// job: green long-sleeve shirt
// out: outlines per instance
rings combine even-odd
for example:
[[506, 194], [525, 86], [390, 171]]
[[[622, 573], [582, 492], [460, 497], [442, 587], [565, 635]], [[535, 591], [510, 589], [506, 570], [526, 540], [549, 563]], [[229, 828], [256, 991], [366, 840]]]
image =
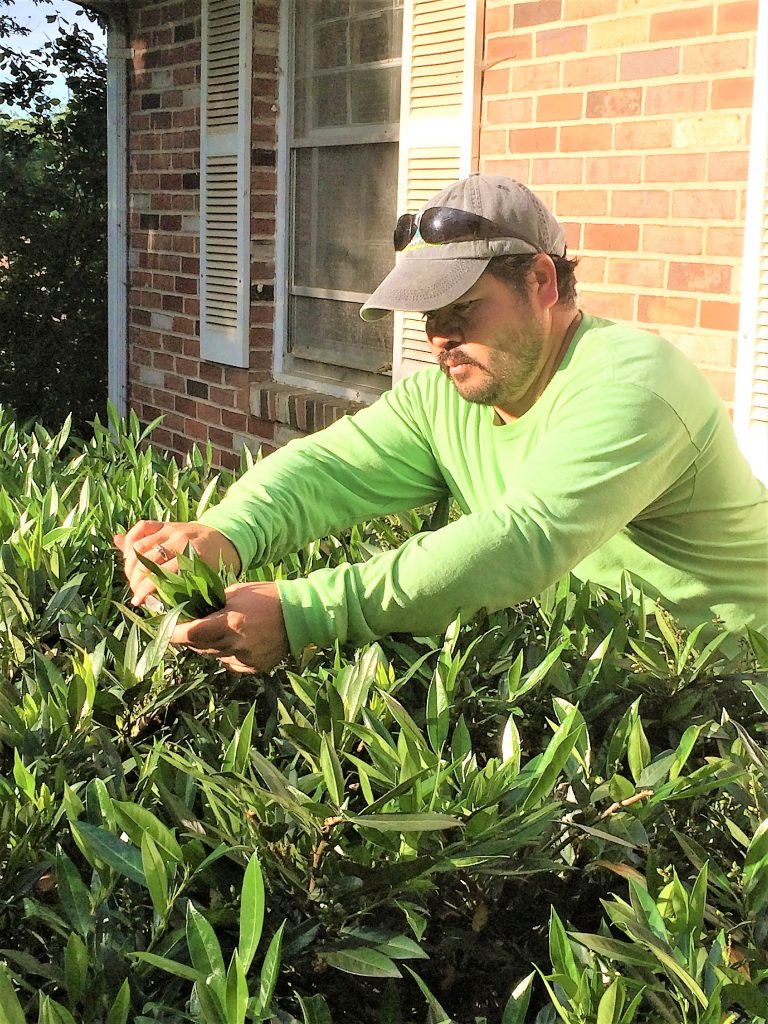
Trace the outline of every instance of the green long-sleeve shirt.
[[704, 376], [671, 344], [653, 335], [585, 315], [562, 363], [537, 403], [515, 423], [501, 424], [491, 407], [465, 402], [438, 368], [429, 368], [403, 380], [375, 404], [306, 439], [292, 442], [248, 471], [202, 519], [233, 541], [244, 565], [274, 561], [312, 540], [371, 516], [405, 510], [453, 494], [465, 515], [438, 530], [410, 538], [399, 548], [365, 562], [316, 571], [302, 579], [278, 583], [291, 650], [296, 654], [307, 644], [328, 645], [336, 639], [361, 643], [398, 630], [424, 636], [441, 631], [460, 612], [465, 619], [481, 608], [504, 608], [536, 594], [571, 569], [579, 577], [616, 589], [626, 569], [690, 628], [715, 616], [734, 629], [768, 624], [768, 497], [738, 449], [726, 410]]

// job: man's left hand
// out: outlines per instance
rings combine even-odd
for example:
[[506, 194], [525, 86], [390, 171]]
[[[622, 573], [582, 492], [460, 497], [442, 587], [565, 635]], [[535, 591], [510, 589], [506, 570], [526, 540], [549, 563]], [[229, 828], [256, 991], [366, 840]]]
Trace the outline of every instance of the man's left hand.
[[290, 651], [277, 586], [273, 583], [239, 583], [228, 587], [225, 592], [227, 600], [224, 608], [203, 618], [177, 625], [171, 637], [172, 643], [185, 645], [202, 654], [214, 657], [232, 671], [246, 673], [266, 672], [281, 661]]

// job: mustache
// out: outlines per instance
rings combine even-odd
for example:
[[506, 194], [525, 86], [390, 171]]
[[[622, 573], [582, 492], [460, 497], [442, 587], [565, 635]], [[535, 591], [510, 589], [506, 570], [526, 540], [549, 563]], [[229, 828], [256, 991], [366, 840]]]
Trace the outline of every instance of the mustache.
[[449, 351], [441, 351], [437, 357], [440, 368], [445, 371], [452, 367], [459, 365], [470, 365], [480, 367], [480, 363], [465, 354], [459, 349], [453, 349]]

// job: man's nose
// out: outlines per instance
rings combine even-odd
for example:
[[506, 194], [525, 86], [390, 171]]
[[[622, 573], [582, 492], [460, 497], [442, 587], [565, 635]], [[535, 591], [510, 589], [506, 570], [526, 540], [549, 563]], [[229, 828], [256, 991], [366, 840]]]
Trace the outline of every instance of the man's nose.
[[463, 341], [463, 334], [458, 324], [447, 317], [442, 319], [436, 317], [427, 321], [425, 328], [428, 341], [433, 348], [441, 351], [455, 346]]

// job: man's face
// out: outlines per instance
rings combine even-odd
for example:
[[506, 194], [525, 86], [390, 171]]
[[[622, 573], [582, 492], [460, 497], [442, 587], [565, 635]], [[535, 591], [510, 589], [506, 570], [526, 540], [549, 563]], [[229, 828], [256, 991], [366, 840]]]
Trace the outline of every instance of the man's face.
[[549, 334], [545, 315], [532, 298], [533, 286], [525, 298], [508, 285], [485, 272], [473, 287], [455, 302], [425, 315], [425, 329], [432, 353], [461, 396], [471, 402], [492, 405], [502, 410], [513, 411], [535, 386], [547, 358], [549, 347]]

